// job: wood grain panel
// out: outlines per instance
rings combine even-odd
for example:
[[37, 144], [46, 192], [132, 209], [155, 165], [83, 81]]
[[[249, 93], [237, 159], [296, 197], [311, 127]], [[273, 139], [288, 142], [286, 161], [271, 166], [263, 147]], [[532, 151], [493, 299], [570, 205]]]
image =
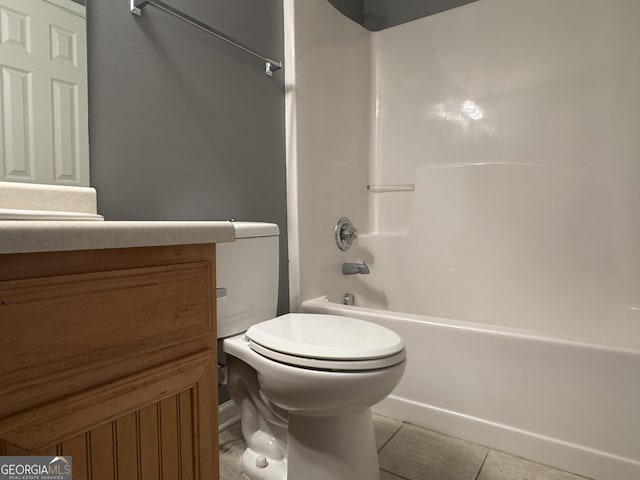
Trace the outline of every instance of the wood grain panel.
[[112, 422], [93, 429], [89, 432], [90, 445], [88, 458], [92, 480], [114, 480], [116, 475], [114, 453], [114, 430]]
[[83, 433], [59, 444], [61, 447], [61, 456], [72, 456], [73, 478], [75, 480], [89, 480], [88, 450], [87, 448], [89, 440], [87, 433]]
[[180, 358], [196, 352], [211, 349], [212, 340], [208, 338], [203, 338], [165, 347], [161, 349], [148, 352], [141, 350], [134, 350], [122, 355], [117, 358], [71, 368], [65, 371], [53, 372], [43, 377], [27, 378], [13, 385], [0, 384], [0, 417], [12, 415], [18, 412], [44, 404], [62, 396], [85, 390], [94, 385], [111, 381], [115, 378], [120, 378], [165, 362], [174, 358]]
[[215, 255], [215, 244], [195, 244], [193, 245], [181, 245], [150, 247], [71, 251], [10, 254], [0, 255], [0, 281], [87, 273], [93, 273], [135, 268], [140, 268], [163, 265], [192, 263], [207, 260], [214, 263]]
[[217, 473], [217, 433], [215, 368], [217, 364], [212, 352], [203, 352], [156, 369], [77, 395], [3, 419], [0, 428], [3, 449], [10, 454], [17, 452], [25, 453], [68, 454], [73, 455], [74, 471], [87, 472], [87, 478], [95, 480], [150, 479], [213, 479]]
[[[215, 245], [186, 245], [176, 246], [30, 254], [0, 255], [0, 298], [6, 305], [0, 304], [0, 325], [6, 334], [0, 338], [0, 369], [4, 378], [0, 388], [0, 418], [68, 394], [205, 349], [215, 349]], [[57, 325], [55, 335], [50, 331], [53, 324]]]
[[117, 476], [118, 480], [138, 480], [138, 456], [139, 434], [137, 430], [137, 423], [136, 418], [138, 411], [115, 420], [116, 439], [116, 456]]
[[[201, 262], [196, 264], [176, 265], [34, 279], [0, 282], [0, 323], [3, 333], [0, 337], [0, 350], [13, 349], [13, 358], [0, 356], [0, 374], [9, 384], [18, 379], [64, 369], [73, 364], [96, 362], [128, 351], [176, 342], [210, 334], [212, 329], [212, 320], [208, 314], [212, 289], [209, 263]], [[52, 331], [48, 336], [33, 333]], [[16, 369], [16, 357], [21, 359]]]
[[0, 255], [0, 374], [4, 375], [0, 393], [0, 455], [46, 454], [72, 456], [75, 479], [140, 480], [217, 480], [217, 403], [215, 317], [215, 250], [213, 245], [169, 247], [29, 255]]
[[156, 399], [180, 392], [199, 382], [217, 368], [213, 352], [204, 352], [139, 373], [118, 381], [48, 403], [3, 419], [0, 425], [0, 438], [30, 451], [38, 451], [54, 443], [60, 438], [66, 439], [88, 430], [95, 425], [99, 425], [136, 410], [141, 406], [153, 403]]
[[36, 452], [36, 455], [41, 456], [54, 456], [58, 455], [59, 451], [58, 450], [58, 445], [53, 445]]
[[179, 440], [180, 444], [181, 457], [181, 463], [180, 465], [182, 478], [194, 478], [194, 451], [193, 446], [195, 433], [194, 428], [193, 403], [192, 390], [180, 392], [178, 399], [178, 416], [179, 426], [178, 431], [180, 436]]
[[25, 449], [12, 444], [4, 440], [0, 440], [0, 454], [8, 456], [17, 456], [28, 455], [29, 451]]
[[161, 446], [160, 451], [162, 471], [162, 478], [179, 478], [179, 465], [178, 420], [176, 397], [171, 397], [160, 402], [160, 442]]
[[158, 404], [154, 404], [140, 410], [138, 414], [140, 438], [139, 439], [140, 449], [139, 466], [140, 464], [141, 479], [146, 480], [155, 480], [160, 479], [159, 434], [158, 421], [159, 423]]

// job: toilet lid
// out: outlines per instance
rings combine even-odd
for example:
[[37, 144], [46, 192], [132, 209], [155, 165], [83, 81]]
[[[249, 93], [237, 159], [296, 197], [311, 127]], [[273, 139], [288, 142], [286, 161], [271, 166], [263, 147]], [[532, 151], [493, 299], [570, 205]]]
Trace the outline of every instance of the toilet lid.
[[[284, 363], [302, 364], [295, 358], [317, 360], [311, 364], [318, 364], [318, 360], [345, 362], [358, 362], [369, 361], [370, 368], [380, 368], [389, 361], [377, 362], [378, 359], [387, 359], [392, 362], [398, 363], [404, 359], [404, 340], [394, 332], [374, 323], [348, 317], [318, 314], [287, 314], [282, 316], [253, 325], [246, 333], [246, 337], [254, 349], [260, 353], [278, 360], [277, 356], [290, 359]], [[275, 355], [269, 355], [270, 350]]]
[[376, 370], [391, 367], [400, 363], [406, 359], [406, 352], [403, 348], [400, 352], [390, 356], [379, 358], [360, 360], [331, 360], [303, 357], [283, 353], [271, 350], [258, 344], [253, 341], [249, 340], [249, 345], [252, 350], [263, 356], [281, 363], [297, 367], [301, 367], [315, 370], [349, 372], [356, 372], [370, 370]]

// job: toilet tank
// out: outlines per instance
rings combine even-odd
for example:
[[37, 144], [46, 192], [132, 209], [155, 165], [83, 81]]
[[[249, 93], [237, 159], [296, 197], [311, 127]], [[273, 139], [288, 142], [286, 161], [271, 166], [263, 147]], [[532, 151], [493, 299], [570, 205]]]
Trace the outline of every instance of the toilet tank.
[[218, 288], [226, 289], [226, 294], [217, 299], [217, 338], [224, 338], [244, 332], [252, 325], [276, 316], [278, 292], [279, 242], [279, 229], [276, 224], [251, 222], [234, 222], [235, 234], [235, 242], [216, 244], [216, 283]]

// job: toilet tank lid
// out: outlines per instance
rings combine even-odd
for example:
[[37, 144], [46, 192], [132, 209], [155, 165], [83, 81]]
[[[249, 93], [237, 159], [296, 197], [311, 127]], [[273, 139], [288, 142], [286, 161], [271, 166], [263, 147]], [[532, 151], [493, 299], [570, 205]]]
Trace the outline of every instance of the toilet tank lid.
[[234, 221], [232, 224], [235, 230], [235, 239], [260, 237], [277, 236], [279, 235], [279, 229], [278, 224], [257, 222], [240, 222]]

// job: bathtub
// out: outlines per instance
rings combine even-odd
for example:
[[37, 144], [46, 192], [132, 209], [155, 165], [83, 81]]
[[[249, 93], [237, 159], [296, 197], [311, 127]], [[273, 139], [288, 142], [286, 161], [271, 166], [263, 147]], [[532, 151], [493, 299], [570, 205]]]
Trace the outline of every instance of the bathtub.
[[371, 321], [394, 330], [406, 340], [409, 359], [405, 375], [393, 393], [373, 409], [377, 413], [441, 432], [598, 480], [637, 480], [640, 476], [640, 351], [632, 348], [578, 341], [534, 331], [490, 324], [460, 321], [423, 315], [407, 314], [360, 306], [346, 306], [326, 297], [304, 301], [301, 308], [306, 312], [343, 315]]

